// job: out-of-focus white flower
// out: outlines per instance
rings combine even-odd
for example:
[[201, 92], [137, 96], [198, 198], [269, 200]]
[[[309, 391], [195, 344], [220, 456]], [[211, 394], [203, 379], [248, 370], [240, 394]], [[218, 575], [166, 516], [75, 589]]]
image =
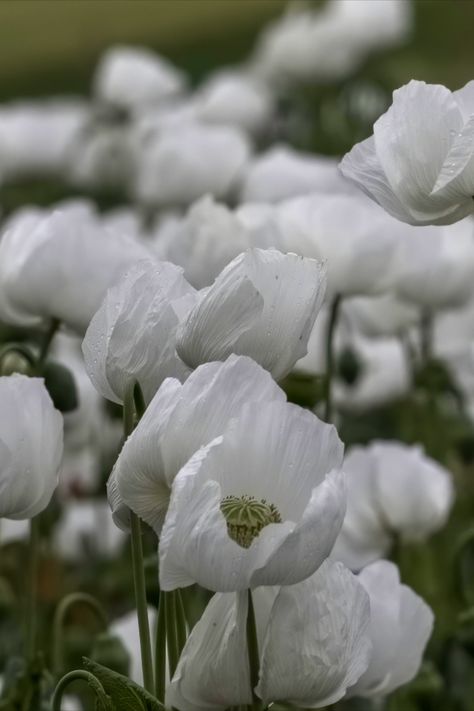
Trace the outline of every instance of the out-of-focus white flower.
[[345, 458], [344, 467], [347, 477], [348, 494], [347, 511], [343, 526], [331, 556], [342, 561], [351, 568], [357, 570], [386, 554], [389, 550], [395, 535], [405, 541], [422, 541], [441, 528], [445, 523], [450, 511], [454, 496], [452, 478], [449, 472], [435, 461], [427, 457], [420, 446], [409, 446], [396, 442], [378, 441], [367, 447], [353, 447]]
[[219, 276], [212, 286], [200, 293], [196, 304], [189, 312], [179, 328], [176, 347], [179, 355], [189, 366], [194, 367], [206, 361], [222, 360], [232, 353], [248, 355], [272, 373], [276, 379], [283, 377], [307, 351], [307, 343], [315, 320], [324, 298], [326, 282], [324, 265], [317, 261], [271, 250], [252, 249], [244, 253], [232, 261]]
[[200, 120], [211, 123], [234, 125], [246, 132], [252, 134], [261, 132], [270, 121], [273, 108], [273, 98], [265, 85], [257, 79], [238, 70], [223, 70], [211, 75], [209, 79], [200, 87], [194, 97], [194, 103], [196, 115]]
[[[143, 681], [140, 647], [140, 639], [136, 609], [113, 621], [109, 629], [110, 634], [119, 637], [130, 655], [131, 665], [129, 676], [136, 683], [142, 685]], [[156, 611], [154, 607], [148, 606], [148, 614], [149, 626], [152, 631], [155, 627], [156, 623]]]
[[[299, 584], [282, 588], [259, 588], [253, 592], [261, 665], [256, 693], [266, 706], [272, 702], [289, 702], [299, 707], [319, 708], [337, 702], [367, 668], [371, 650], [369, 631], [370, 612], [368, 596], [356, 577], [341, 565], [325, 562], [314, 575]], [[249, 673], [246, 636], [247, 596], [246, 592], [217, 594], [212, 598], [201, 619], [193, 629], [183, 651], [175, 674], [167, 691], [166, 704], [187, 711], [212, 711], [252, 703], [252, 691]]]
[[183, 277], [182, 269], [169, 262], [149, 261], [140, 262], [128, 271], [124, 277], [108, 291], [104, 300], [90, 322], [83, 343], [83, 350], [86, 369], [94, 386], [104, 398], [122, 404], [128, 387], [135, 381], [141, 386], [146, 402], [150, 401], [165, 378], [172, 376], [182, 379], [189, 373], [189, 368], [177, 357], [175, 349], [176, 332], [181, 316], [187, 312], [196, 299], [195, 291]]
[[336, 159], [300, 152], [284, 145], [279, 145], [271, 148], [264, 153], [254, 158], [248, 167], [244, 177], [241, 192], [241, 200], [247, 201], [278, 202], [289, 198], [318, 192], [354, 192], [353, 185], [340, 174]]
[[171, 62], [146, 48], [129, 46], [116, 46], [108, 50], [101, 58], [94, 77], [94, 92], [98, 100], [119, 108], [136, 109], [170, 99], [184, 90], [187, 82], [184, 72], [176, 68]]
[[312, 575], [330, 554], [344, 516], [345, 504], [345, 485], [341, 467], [343, 446], [334, 427], [323, 422], [310, 412], [286, 402], [253, 401], [245, 405], [237, 417], [229, 421], [221, 436], [199, 451], [182, 467], [173, 482], [170, 501], [159, 542], [160, 589], [169, 590], [197, 583], [211, 590], [223, 592], [239, 591], [264, 585], [292, 585]]
[[409, 0], [385, 0], [375, 3], [371, 0], [332, 0], [317, 10], [295, 4], [290, 6], [287, 13], [266, 27], [258, 41], [252, 65], [255, 72], [272, 84], [300, 81], [324, 82], [337, 80], [353, 73], [370, 51], [403, 42], [407, 37], [412, 27], [412, 15]]
[[107, 290], [129, 266], [141, 259], [146, 259], [151, 254], [146, 247], [123, 235], [111, 233], [101, 228], [96, 220], [84, 208], [73, 206], [60, 211], [38, 215], [27, 213], [13, 223], [0, 239], [0, 316], [5, 322], [26, 326], [34, 326], [55, 318], [79, 333], [84, 333]]
[[125, 533], [117, 528], [113, 521], [110, 509], [105, 499], [92, 499], [88, 500], [69, 500], [63, 505], [62, 517], [54, 533], [54, 547], [64, 560], [78, 560], [92, 556], [98, 556], [110, 558], [116, 555], [125, 541], [126, 537]]
[[453, 223], [473, 212], [474, 178], [474, 82], [453, 93], [441, 85], [432, 85], [414, 80], [394, 92], [392, 106], [374, 123], [374, 135], [355, 146], [343, 159], [341, 167], [344, 176], [356, 182], [362, 190], [398, 219], [414, 225]]
[[[359, 372], [357, 378], [353, 384], [348, 384], [339, 378], [334, 382], [333, 397], [337, 407], [344, 411], [363, 412], [401, 397], [409, 392], [411, 385], [411, 372], [407, 356], [402, 344], [398, 338], [386, 338], [368, 339], [354, 336], [347, 345], [353, 352], [359, 364]], [[335, 352], [342, 353], [342, 348]]]
[[439, 313], [433, 323], [433, 353], [442, 357], [449, 354], [464, 350], [470, 343], [474, 341], [474, 298], [472, 298], [462, 306], [462, 307]]
[[28, 539], [30, 528], [28, 520], [13, 520], [5, 518], [0, 518], [0, 546], [3, 546], [13, 541]]
[[0, 377], [0, 518], [21, 519], [33, 518], [47, 506], [58, 483], [58, 472], [63, 451], [63, 422], [61, 414], [56, 410], [42, 380], [21, 375]]
[[400, 245], [398, 268], [395, 269], [394, 289], [399, 296], [412, 304], [432, 310], [447, 308], [454, 308], [466, 302], [473, 293], [474, 255], [474, 221], [469, 217], [453, 225], [425, 227], [407, 227], [407, 233]]
[[396, 263], [400, 234], [405, 228], [360, 194], [326, 194], [320, 193], [285, 201], [278, 206], [276, 218], [284, 241], [280, 249], [326, 260], [329, 295], [341, 294], [347, 296], [375, 294], [389, 288], [393, 279], [393, 268]]
[[217, 203], [209, 196], [205, 196], [193, 204], [182, 219], [175, 217], [167, 220], [159, 226], [154, 238], [154, 246], [159, 256], [183, 267], [186, 279], [196, 288], [202, 288], [210, 285], [224, 268], [239, 254], [251, 246], [248, 232], [234, 213], [227, 206]]
[[134, 144], [129, 126], [123, 125], [100, 125], [96, 126], [90, 125], [78, 135], [76, 141], [71, 145], [68, 158], [68, 178], [74, 185], [85, 188], [100, 190], [106, 188], [124, 191], [129, 190], [132, 186], [136, 170]]
[[2, 107], [0, 111], [0, 179], [15, 179], [25, 177], [46, 176], [50, 175], [63, 176], [67, 167], [69, 150], [88, 121], [89, 109], [85, 103], [76, 99], [56, 99], [48, 101], [12, 103]]
[[285, 395], [266, 371], [247, 357], [230, 356], [225, 363], [210, 363], [197, 368], [183, 385], [173, 378], [166, 380], [151, 402], [137, 426], [124, 445], [108, 483], [109, 501], [118, 525], [126, 523], [121, 510], [124, 502], [159, 533], [168, 504], [172, 482], [180, 469], [197, 450], [222, 434], [229, 420], [238, 415], [245, 403], [279, 400], [285, 400]]
[[148, 140], [137, 141], [137, 173], [134, 191], [137, 199], [141, 202], [158, 206], [177, 205], [186, 205], [208, 193], [218, 198], [225, 198], [235, 191], [250, 157], [250, 148], [244, 133], [232, 126], [212, 126], [186, 122], [182, 125], [161, 130], [149, 136]]
[[433, 628], [433, 614], [429, 606], [410, 588], [400, 583], [399, 571], [395, 565], [387, 561], [377, 561], [368, 566], [359, 574], [358, 579], [369, 595], [371, 615], [370, 634], [373, 647], [368, 668], [358, 681], [348, 692], [348, 696], [377, 697], [384, 696], [412, 680], [419, 671], [424, 650]]
[[401, 300], [391, 291], [378, 296], [362, 297], [356, 297], [344, 300], [342, 307], [343, 314], [361, 334], [370, 337], [383, 337], [399, 335], [405, 333], [409, 328], [418, 324], [420, 317], [420, 312], [418, 308]]

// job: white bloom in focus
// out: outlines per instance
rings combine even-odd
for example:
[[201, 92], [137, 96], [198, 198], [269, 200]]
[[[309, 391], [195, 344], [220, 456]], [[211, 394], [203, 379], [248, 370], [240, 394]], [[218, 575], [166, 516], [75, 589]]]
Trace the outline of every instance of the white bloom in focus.
[[160, 589], [170, 590], [195, 583], [214, 591], [227, 592], [267, 585], [292, 585], [303, 580], [316, 571], [330, 553], [344, 517], [345, 505], [345, 483], [341, 467], [343, 447], [333, 426], [322, 422], [310, 412], [289, 403], [264, 401], [247, 403], [217, 438], [197, 452], [174, 477], [169, 505], [159, 542]]
[[239, 415], [243, 406], [248, 402], [285, 401], [285, 395], [266, 371], [248, 358], [231, 355], [225, 363], [211, 363], [201, 366], [194, 371], [183, 385], [175, 379], [167, 379], [158, 391], [135, 429], [126, 441], [107, 484], [109, 500], [117, 524], [123, 526], [128, 522], [123, 510], [123, 501], [159, 533], [164, 519], [174, 478], [181, 468], [194, 453], [223, 432], [229, 420]]
[[146, 402], [150, 401], [164, 379], [170, 376], [182, 379], [189, 373], [189, 369], [177, 356], [175, 350], [175, 335], [182, 314], [187, 312], [195, 300], [195, 291], [183, 277], [181, 268], [167, 262], [142, 261], [137, 264], [107, 292], [104, 300], [90, 322], [83, 343], [83, 350], [86, 369], [94, 386], [103, 397], [117, 403], [123, 403], [127, 389], [135, 380], [141, 386]]
[[181, 325], [178, 335], [176, 348], [179, 355], [189, 366], [194, 367], [204, 362], [225, 359], [231, 352], [248, 355], [272, 373], [274, 378], [279, 379], [289, 372], [296, 361], [306, 353], [308, 340], [315, 320], [324, 298], [326, 282], [324, 265], [320, 262], [272, 250], [253, 249], [241, 254], [228, 265], [209, 288], [201, 291], [197, 302]]
[[357, 578], [369, 595], [371, 614], [370, 634], [373, 646], [370, 662], [367, 670], [349, 691], [347, 696], [375, 697], [386, 696], [399, 687], [411, 681], [419, 671], [424, 650], [433, 629], [433, 614], [429, 606], [410, 588], [400, 583], [399, 571], [393, 563], [386, 561], [378, 561], [364, 568]]
[[21, 375], [0, 376], [0, 518], [21, 519], [32, 518], [45, 509], [49, 502], [58, 483], [58, 472], [63, 451], [63, 422], [61, 414], [55, 408], [42, 380]]
[[187, 83], [184, 73], [175, 67], [171, 62], [146, 48], [126, 46], [116, 46], [109, 49], [101, 58], [94, 77], [94, 92], [98, 100], [119, 108], [130, 109], [137, 109], [144, 106], [167, 100], [182, 92]]
[[182, 125], [163, 129], [137, 145], [137, 174], [134, 190], [137, 201], [157, 206], [186, 205], [209, 193], [218, 198], [225, 198], [235, 191], [250, 157], [250, 148], [244, 133], [235, 128], [228, 126], [212, 126], [186, 122]]
[[[344, 696], [346, 690], [367, 669], [371, 648], [369, 633], [369, 602], [367, 594], [356, 578], [340, 564], [325, 562], [316, 573], [302, 583], [284, 588], [258, 588], [252, 592], [254, 604], [261, 662], [259, 683], [255, 690], [266, 706], [271, 702], [289, 702], [303, 708], [319, 708], [335, 702]], [[249, 674], [246, 640], [247, 594], [217, 593], [209, 603], [201, 619], [193, 629], [183, 651], [175, 674], [167, 690], [166, 703], [183, 711], [212, 711], [252, 703], [252, 692]]]
[[357, 183], [359, 187], [391, 214], [404, 222], [417, 225], [454, 223], [474, 211], [474, 83], [470, 82], [460, 90], [453, 92], [441, 85], [433, 85], [413, 80], [394, 92], [392, 106], [375, 122], [373, 136], [358, 144], [345, 156], [341, 164], [342, 174]]
[[194, 97], [194, 107], [197, 118], [205, 122], [227, 125], [233, 125], [250, 134], [260, 133], [270, 121], [273, 108], [273, 98], [265, 85], [253, 77], [237, 70], [222, 70], [211, 75], [209, 79], [199, 88]]
[[379, 441], [365, 447], [353, 447], [344, 461], [348, 491], [347, 498], [347, 512], [341, 532], [331, 556], [342, 561], [352, 569], [357, 570], [386, 554], [390, 549], [395, 534], [404, 541], [423, 541], [445, 524], [453, 502], [454, 492], [451, 474], [438, 463], [425, 455], [420, 446], [408, 446], [397, 442]]
[[290, 198], [317, 192], [355, 192], [351, 182], [343, 178], [338, 170], [336, 159], [297, 151], [290, 147], [283, 145], [278, 145], [272, 147], [264, 153], [255, 157], [248, 167], [244, 177], [241, 192], [241, 199], [245, 201], [278, 202]]
[[122, 235], [109, 232], [101, 228], [94, 217], [81, 207], [72, 206], [60, 211], [37, 215], [26, 213], [24, 219], [17, 219], [0, 240], [0, 316], [5, 322], [21, 326], [38, 326], [54, 317], [80, 334], [84, 333], [107, 290], [130, 265], [149, 256], [149, 250], [137, 242]]

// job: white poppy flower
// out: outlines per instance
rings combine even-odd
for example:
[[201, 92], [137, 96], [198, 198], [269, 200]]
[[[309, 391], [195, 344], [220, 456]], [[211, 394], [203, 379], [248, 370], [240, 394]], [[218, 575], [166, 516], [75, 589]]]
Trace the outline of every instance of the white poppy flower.
[[135, 109], [171, 98], [182, 91], [186, 85], [186, 81], [184, 73], [163, 57], [145, 48], [126, 46], [116, 46], [109, 49], [101, 58], [94, 77], [94, 93], [100, 101], [120, 108]]
[[345, 383], [340, 377], [335, 381], [333, 391], [334, 402], [342, 411], [363, 412], [382, 405], [405, 395], [409, 392], [412, 385], [412, 375], [406, 353], [401, 342], [398, 338], [390, 337], [371, 339], [353, 336], [349, 346], [355, 355], [359, 363], [359, 373], [355, 382], [351, 384]]
[[183, 277], [181, 268], [166, 262], [142, 261], [131, 268], [124, 277], [110, 289], [100, 307], [91, 320], [83, 342], [83, 350], [86, 369], [92, 382], [100, 394], [113, 402], [122, 403], [129, 385], [135, 381], [141, 386], [146, 402], [150, 401], [158, 388], [165, 378], [172, 376], [182, 379], [189, 373], [189, 369], [175, 354], [175, 335], [182, 312], [186, 313], [195, 299], [194, 290]]
[[0, 518], [23, 519], [32, 518], [46, 508], [58, 483], [58, 472], [63, 451], [63, 422], [61, 414], [55, 408], [42, 380], [21, 375], [0, 377]]
[[114, 525], [110, 510], [105, 499], [87, 499], [85, 500], [70, 500], [65, 503], [62, 510], [61, 520], [54, 530], [53, 546], [64, 560], [73, 561], [84, 560], [91, 556], [100, 556], [104, 558], [114, 558], [126, 541], [126, 535]]
[[137, 173], [134, 191], [138, 201], [158, 206], [177, 205], [186, 205], [209, 193], [218, 198], [224, 198], [230, 195], [236, 188], [250, 157], [250, 148], [245, 134], [232, 126], [212, 126], [189, 122], [180, 125], [170, 126], [151, 135], [145, 140], [137, 141]]
[[[367, 669], [371, 648], [369, 633], [369, 602], [367, 594], [355, 576], [341, 565], [325, 562], [316, 573], [302, 583], [284, 588], [259, 588], [252, 591], [261, 661], [259, 681], [256, 692], [266, 705], [272, 702], [289, 702], [301, 708], [318, 708], [334, 703], [344, 696], [346, 689]], [[247, 597], [245, 593], [217, 593], [211, 600], [201, 619], [193, 629], [184, 648], [175, 674], [167, 690], [166, 703], [183, 711], [212, 711], [252, 703], [252, 692], [249, 671], [246, 639]]]
[[222, 435], [196, 453], [182, 468], [174, 479], [169, 506], [161, 533], [159, 548], [160, 589], [169, 590], [197, 583], [211, 590], [227, 592], [267, 585], [292, 585], [310, 576], [329, 555], [344, 516], [345, 504], [344, 476], [340, 470], [343, 448], [334, 427], [323, 422], [310, 412], [289, 403], [264, 401], [245, 405], [238, 416], [229, 422]]
[[69, 150], [89, 120], [89, 109], [86, 103], [80, 100], [71, 98], [32, 102], [19, 102], [3, 105], [0, 110], [0, 150], [1, 162], [0, 173], [4, 179], [17, 179], [51, 175], [62, 177], [67, 169]]
[[183, 218], [170, 218], [160, 224], [154, 238], [154, 246], [159, 256], [183, 267], [186, 279], [196, 288], [208, 287], [233, 258], [253, 245], [250, 241], [248, 232], [235, 213], [225, 205], [215, 202], [211, 196], [204, 196], [190, 206], [189, 210]]
[[149, 256], [149, 250], [137, 242], [122, 235], [116, 235], [102, 229], [94, 217], [81, 207], [73, 206], [59, 211], [37, 215], [25, 214], [24, 219], [17, 219], [0, 240], [0, 316], [5, 322], [23, 326], [35, 326], [55, 318], [79, 333], [84, 333], [107, 290], [130, 265]]
[[317, 192], [355, 192], [351, 182], [343, 178], [338, 170], [336, 159], [297, 151], [286, 145], [277, 145], [254, 158], [248, 167], [244, 177], [241, 192], [241, 199], [245, 201], [278, 202], [290, 198]]
[[[137, 615], [135, 608], [132, 611], [115, 620], [110, 624], [109, 631], [111, 635], [119, 637], [130, 656], [130, 667], [129, 676], [137, 684], [143, 685], [143, 677], [140, 647], [140, 639]], [[148, 606], [148, 617], [149, 627], [152, 631], [156, 625], [157, 616], [155, 607]]]
[[409, 446], [396, 442], [379, 441], [365, 447], [353, 447], [344, 461], [348, 489], [346, 517], [339, 537], [332, 553], [333, 557], [342, 561], [352, 569], [356, 570], [388, 553], [395, 535], [406, 541], [423, 541], [444, 525], [449, 514], [454, 498], [452, 478], [449, 472], [438, 463], [424, 455], [423, 450], [417, 446]]
[[258, 133], [270, 122], [273, 106], [273, 98], [266, 86], [255, 78], [241, 71], [227, 69], [215, 73], [199, 88], [194, 97], [194, 104], [196, 115], [202, 121], [211, 123], [233, 125], [251, 134]]
[[278, 206], [278, 219], [281, 223], [281, 231], [285, 240], [282, 251], [294, 251], [299, 254], [326, 260], [327, 266], [328, 290], [331, 296], [338, 294], [348, 296], [376, 294], [389, 288], [393, 279], [393, 270], [397, 263], [399, 238], [406, 228], [360, 194], [332, 194], [320, 193], [285, 201]]
[[398, 296], [411, 304], [432, 310], [456, 308], [466, 302], [473, 295], [474, 251], [474, 221], [469, 217], [453, 225], [424, 227], [407, 227], [405, 238], [400, 242], [399, 263], [395, 270], [394, 289]]
[[374, 135], [355, 146], [342, 160], [341, 169], [344, 176], [356, 182], [362, 190], [398, 219], [414, 225], [453, 223], [473, 212], [474, 178], [474, 83], [470, 82], [460, 90], [453, 92], [441, 85], [432, 85], [414, 80], [394, 92], [392, 106], [374, 123]]
[[224, 359], [231, 353], [245, 354], [251, 357], [272, 373], [276, 379], [283, 377], [306, 352], [308, 339], [325, 294], [325, 269], [323, 264], [315, 260], [305, 259], [294, 254], [283, 254], [275, 250], [253, 249], [241, 254], [224, 269], [210, 288], [200, 292], [197, 302], [180, 326], [177, 341], [177, 352], [188, 365], [195, 367], [203, 362]]
[[402, 300], [392, 291], [380, 295], [367, 297], [363, 296], [345, 299], [341, 306], [342, 317], [347, 319], [360, 333], [367, 337], [374, 338], [400, 335], [406, 333], [408, 329], [418, 324], [420, 320], [420, 311], [417, 307]]
[[400, 583], [399, 571], [395, 565], [387, 561], [378, 561], [368, 566], [359, 574], [358, 579], [369, 595], [371, 613], [370, 634], [373, 646], [369, 666], [365, 672], [348, 692], [348, 696], [376, 697], [385, 696], [414, 678], [420, 667], [424, 650], [433, 628], [433, 614], [429, 606], [410, 588]]
[[223, 432], [229, 420], [238, 415], [246, 402], [285, 401], [285, 395], [266, 371], [248, 358], [232, 355], [223, 363], [211, 363], [201, 366], [194, 371], [183, 385], [177, 380], [170, 378], [165, 381], [152, 400], [139, 423], [124, 445], [108, 483], [109, 502], [118, 525], [126, 525], [126, 517], [123, 510], [124, 502], [159, 533], [169, 501], [171, 487], [176, 474], [193, 454]]

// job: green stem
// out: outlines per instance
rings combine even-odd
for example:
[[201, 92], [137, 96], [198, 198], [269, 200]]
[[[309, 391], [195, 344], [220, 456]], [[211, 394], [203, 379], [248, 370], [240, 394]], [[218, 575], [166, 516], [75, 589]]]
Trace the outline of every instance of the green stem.
[[179, 654], [180, 656], [187, 639], [187, 629], [186, 614], [180, 588], [175, 591], [176, 599], [176, 632]]
[[255, 614], [251, 589], [247, 591], [248, 604], [246, 630], [247, 636], [247, 645], [252, 695], [254, 703], [252, 709], [260, 709], [260, 701], [254, 692], [259, 680], [259, 668], [260, 664], [258, 642], [257, 636]]
[[75, 681], [82, 680], [86, 682], [96, 695], [97, 699], [102, 703], [95, 708], [105, 711], [112, 708], [109, 698], [99, 680], [90, 672], [83, 670], [74, 670], [62, 677], [55, 689], [52, 700], [52, 711], [61, 711], [61, 705], [62, 697], [67, 686]]
[[426, 366], [432, 357], [433, 341], [433, 315], [429, 309], [423, 309], [421, 314], [420, 325], [420, 332], [422, 365]]
[[149, 693], [154, 694], [153, 665], [151, 649], [151, 641], [149, 625], [145, 578], [143, 562], [143, 555], [141, 526], [140, 519], [132, 510], [130, 513], [131, 537], [132, 551], [132, 562], [135, 596], [137, 611], [138, 622], [144, 687]]
[[50, 325], [46, 333], [43, 341], [41, 345], [40, 352], [38, 358], [37, 364], [37, 368], [40, 368], [43, 364], [46, 358], [50, 348], [52, 342], [55, 335], [58, 330], [61, 322], [57, 319], [53, 318], [50, 323]]
[[169, 673], [170, 679], [172, 679], [176, 669], [179, 659], [179, 649], [176, 624], [176, 600], [175, 591], [165, 592], [166, 639], [167, 643], [168, 659]]
[[[154, 694], [153, 662], [152, 658], [147, 599], [142, 540], [141, 522], [139, 518], [134, 512], [130, 510], [130, 523], [133, 577], [140, 641], [141, 657], [144, 687], [149, 693]], [[126, 390], [123, 406], [123, 418], [125, 439], [129, 436], [135, 427], [135, 399], [136, 385], [134, 381]]]
[[336, 294], [331, 304], [326, 339], [326, 369], [325, 392], [325, 409], [324, 418], [326, 422], [331, 422], [333, 413], [332, 400], [332, 383], [334, 372], [334, 334], [337, 323], [340, 306], [342, 299], [342, 294]]
[[53, 622], [53, 657], [52, 661], [53, 671], [57, 676], [61, 673], [63, 658], [63, 638], [64, 624], [67, 614], [73, 606], [81, 604], [90, 608], [104, 630], [108, 628], [108, 621], [106, 612], [100, 603], [92, 596], [86, 593], [77, 592], [66, 596], [62, 599], [56, 609]]
[[37, 516], [30, 520], [30, 532], [28, 556], [28, 571], [26, 596], [25, 629], [25, 657], [29, 660], [34, 659], [36, 650], [37, 599], [38, 570], [40, 537], [39, 526], [39, 517]]
[[166, 592], [160, 591], [158, 614], [155, 644], [155, 678], [156, 696], [160, 702], [164, 702], [165, 695], [166, 675]]

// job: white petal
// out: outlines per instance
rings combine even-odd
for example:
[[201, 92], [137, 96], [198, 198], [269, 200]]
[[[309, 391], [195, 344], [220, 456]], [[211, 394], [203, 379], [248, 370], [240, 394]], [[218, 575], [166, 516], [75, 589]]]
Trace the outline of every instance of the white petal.
[[357, 186], [384, 208], [391, 215], [404, 222], [418, 224], [393, 190], [387, 178], [376, 153], [374, 137], [371, 137], [355, 145], [344, 157], [340, 164], [340, 168], [343, 175], [357, 184]]
[[461, 113], [451, 92], [441, 85], [428, 85], [423, 82], [412, 81], [405, 86], [395, 91], [390, 109], [378, 119], [374, 126], [374, 137], [377, 156], [384, 172], [395, 193], [415, 218], [422, 220], [429, 216], [432, 220], [445, 219], [459, 206], [451, 204], [449, 200], [434, 197], [430, 195], [453, 141], [453, 132], [459, 131], [463, 124]]
[[334, 703], [344, 696], [346, 689], [357, 680], [367, 667], [371, 648], [368, 630], [370, 617], [368, 596], [358, 581], [342, 564], [326, 562], [312, 577], [297, 585], [281, 588], [273, 606], [261, 655], [260, 679], [257, 692], [264, 702], [279, 701], [289, 702], [301, 707], [319, 708]]
[[166, 706], [177, 708], [181, 711], [210, 711], [252, 703], [246, 636], [247, 603], [247, 592], [235, 594], [217, 594], [212, 598], [198, 623], [194, 627], [181, 655], [177, 669], [166, 694]]
[[138, 425], [125, 442], [117, 460], [108, 483], [108, 498], [118, 523], [123, 517], [123, 504], [131, 509], [152, 527], [160, 530], [169, 499], [169, 485], [164, 475], [164, 469], [159, 444], [160, 437], [163, 433], [181, 387], [179, 380], [170, 378], [165, 381], [148, 407]]
[[[308, 339], [325, 294], [325, 271], [322, 263], [290, 254], [285, 255], [275, 250], [251, 249], [231, 262], [206, 292], [183, 326], [177, 346], [178, 353], [186, 362], [192, 365], [208, 360], [222, 360], [231, 352], [248, 355], [272, 373], [275, 378], [280, 378], [289, 371], [296, 361], [306, 353]], [[297, 300], [290, 296], [298, 292]]]

